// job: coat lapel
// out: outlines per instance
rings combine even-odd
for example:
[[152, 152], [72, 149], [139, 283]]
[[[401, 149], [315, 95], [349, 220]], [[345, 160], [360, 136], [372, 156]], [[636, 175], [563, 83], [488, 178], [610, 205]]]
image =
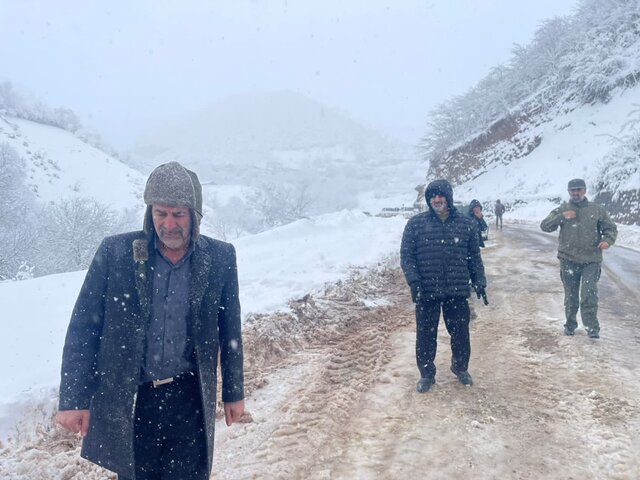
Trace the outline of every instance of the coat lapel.
[[206, 241], [200, 237], [196, 243], [196, 247], [192, 254], [191, 277], [189, 294], [190, 316], [195, 324], [199, 323], [199, 317], [198, 315], [205, 291], [207, 291], [209, 284], [210, 271], [214, 266], [214, 260], [206, 248]]
[[135, 284], [139, 299], [142, 319], [145, 325], [151, 314], [151, 299], [153, 280], [149, 258], [149, 241], [145, 238], [143, 239], [137, 239], [133, 241], [134, 259], [136, 264], [135, 273]]

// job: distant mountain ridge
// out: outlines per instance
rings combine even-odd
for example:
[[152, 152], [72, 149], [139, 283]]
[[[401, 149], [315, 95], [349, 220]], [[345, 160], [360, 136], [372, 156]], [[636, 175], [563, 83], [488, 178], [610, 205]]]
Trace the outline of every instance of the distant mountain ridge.
[[[203, 182], [218, 185], [242, 185], [252, 187], [268, 185], [310, 186], [309, 191], [315, 200], [316, 213], [322, 213], [341, 208], [355, 207], [358, 194], [365, 191], [386, 190], [406, 191], [411, 198], [413, 187], [421, 176], [420, 160], [414, 148], [388, 138], [371, 128], [361, 125], [342, 112], [325, 106], [299, 93], [286, 92], [236, 94], [211, 106], [172, 122], [149, 133], [128, 156], [128, 163], [145, 172], [166, 161], [177, 160], [198, 172]], [[388, 175], [395, 168], [397, 175]]]
[[288, 167], [296, 167], [296, 162], [285, 154], [306, 151], [324, 152], [327, 158], [350, 162], [363, 160], [373, 164], [386, 161], [391, 157], [405, 157], [412, 154], [410, 148], [385, 137], [373, 129], [359, 124], [340, 111], [326, 107], [302, 94], [290, 92], [272, 92], [268, 93], [250, 93], [228, 97], [211, 106], [172, 122], [146, 135], [132, 152], [131, 160], [149, 169], [149, 164], [178, 157], [203, 171], [219, 171], [221, 166], [229, 169], [234, 166], [267, 168], [274, 163], [286, 163]]
[[76, 114], [71, 109], [62, 107], [52, 108], [47, 105], [32, 95], [22, 91], [7, 80], [0, 79], [0, 114], [7, 118], [16, 118], [65, 130], [69, 132], [83, 142], [105, 152], [111, 156], [117, 157], [117, 152], [103, 141], [97, 133], [86, 129]]

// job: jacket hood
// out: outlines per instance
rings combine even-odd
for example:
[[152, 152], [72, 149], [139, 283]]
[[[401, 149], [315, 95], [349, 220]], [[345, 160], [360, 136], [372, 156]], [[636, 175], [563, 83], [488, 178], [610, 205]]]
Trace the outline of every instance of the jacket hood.
[[473, 212], [473, 209], [479, 206], [482, 211], [483, 207], [480, 201], [479, 201], [475, 199], [473, 200], [472, 200], [469, 206], [469, 212]]
[[447, 180], [441, 179], [440, 180], [436, 180], [428, 184], [425, 190], [425, 200], [430, 210], [433, 212], [433, 210], [430, 204], [430, 199], [437, 195], [444, 196], [446, 199], [449, 210], [455, 210], [453, 199], [453, 190], [451, 184]]

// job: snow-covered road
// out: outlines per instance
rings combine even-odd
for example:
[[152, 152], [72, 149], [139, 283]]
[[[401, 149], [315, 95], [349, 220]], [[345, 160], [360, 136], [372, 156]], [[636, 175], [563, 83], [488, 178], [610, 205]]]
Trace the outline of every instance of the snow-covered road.
[[[490, 305], [485, 307], [473, 297], [472, 350], [470, 369], [475, 381], [474, 387], [463, 387], [449, 371], [449, 339], [442, 323], [440, 327], [436, 385], [425, 395], [414, 391], [418, 373], [415, 365], [413, 308], [396, 257], [370, 271], [355, 270], [351, 278], [292, 302], [291, 313], [259, 314], [245, 324], [247, 399], [248, 413], [241, 423], [227, 428], [222, 420], [218, 421], [213, 478], [217, 480], [254, 479], [395, 479], [399, 478], [544, 480], [548, 479], [627, 480], [640, 478], [640, 401], [640, 325], [636, 319], [640, 307], [635, 284], [625, 284], [627, 277], [620, 269], [638, 268], [637, 253], [615, 248], [605, 254], [607, 264], [600, 282], [601, 339], [589, 339], [581, 328], [573, 338], [562, 335], [563, 297], [556, 256], [556, 237], [539, 233], [533, 228], [510, 224], [501, 232], [493, 232], [483, 255], [488, 276]], [[57, 433], [44, 432], [38, 441], [0, 455], [0, 477], [18, 480], [59, 478], [100, 480], [116, 478], [78, 458], [78, 440]], [[622, 263], [610, 259], [619, 252]]]
[[[277, 363], [279, 368], [267, 370], [247, 403], [253, 421], [230, 429], [219, 426], [214, 479], [260, 478], [369, 479], [425, 478], [436, 479], [640, 479], [639, 443], [640, 409], [637, 393], [640, 389], [640, 326], [637, 322], [638, 300], [619, 287], [605, 271], [601, 283], [601, 340], [590, 340], [581, 328], [574, 337], [563, 337], [563, 297], [555, 252], [557, 239], [528, 228], [510, 226], [502, 232], [494, 232], [484, 257], [489, 277], [489, 308], [472, 300], [477, 317], [472, 326], [473, 350], [470, 369], [476, 383], [470, 388], [461, 386], [448, 370], [450, 359], [448, 336], [441, 324], [437, 382], [432, 392], [422, 395], [415, 392], [417, 373], [415, 366], [413, 312], [401, 274], [397, 270], [387, 273], [384, 288], [371, 281], [366, 296], [386, 295], [391, 304], [374, 310], [358, 308], [355, 300], [347, 310], [336, 309], [337, 299], [317, 298], [323, 309], [309, 308], [303, 317], [289, 320], [300, 329], [294, 336], [307, 338], [301, 348], [293, 347]], [[314, 341], [318, 317], [333, 325]], [[308, 327], [297, 325], [307, 319]], [[277, 335], [270, 340], [277, 346]]]

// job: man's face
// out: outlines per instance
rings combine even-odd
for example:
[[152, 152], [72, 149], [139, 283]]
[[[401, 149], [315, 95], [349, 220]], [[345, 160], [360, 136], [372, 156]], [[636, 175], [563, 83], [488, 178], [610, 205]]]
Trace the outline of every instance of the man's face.
[[429, 201], [430, 204], [433, 209], [439, 214], [440, 214], [446, 211], [448, 207], [446, 197], [439, 195], [434, 195]]
[[581, 202], [584, 198], [586, 194], [586, 188], [576, 188], [572, 189], [569, 189], [568, 191], [570, 198], [572, 202], [577, 203]]
[[157, 236], [166, 247], [171, 250], [177, 250], [186, 249], [190, 241], [191, 223], [191, 217], [189, 208], [183, 207], [172, 207], [161, 205], [152, 205], [152, 213], [153, 223]]

